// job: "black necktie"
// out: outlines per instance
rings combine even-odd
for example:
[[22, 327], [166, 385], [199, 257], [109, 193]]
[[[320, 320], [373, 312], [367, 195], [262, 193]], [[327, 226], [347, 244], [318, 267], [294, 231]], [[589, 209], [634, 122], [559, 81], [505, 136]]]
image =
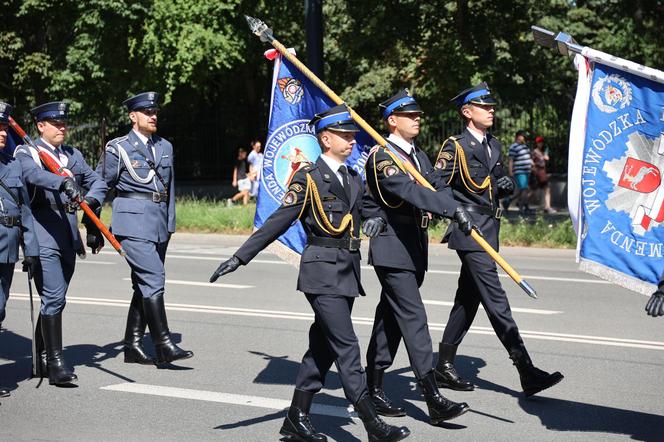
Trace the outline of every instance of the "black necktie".
[[341, 165], [338, 170], [339, 174], [342, 176], [343, 186], [344, 190], [349, 202], [350, 202], [350, 184], [349, 180], [348, 171], [346, 165]]
[[154, 154], [153, 149], [154, 144], [150, 137], [147, 139], [146, 145], [148, 153], [148, 158], [152, 160], [154, 163], [155, 158]]
[[482, 142], [483, 147], [487, 158], [489, 161], [491, 158], [491, 153], [486, 137], [485, 137]]
[[420, 170], [418, 160], [417, 162], [417, 157], [416, 152], [414, 146], [411, 150], [411, 151], [409, 154], [411, 161], [415, 167], [418, 171]]

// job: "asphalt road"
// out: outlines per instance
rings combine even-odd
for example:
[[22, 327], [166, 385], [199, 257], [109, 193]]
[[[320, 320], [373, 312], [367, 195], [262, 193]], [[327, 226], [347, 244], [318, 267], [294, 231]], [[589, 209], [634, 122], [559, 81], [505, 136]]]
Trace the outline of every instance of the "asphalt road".
[[[313, 315], [303, 295], [295, 291], [297, 270], [270, 253], [261, 253], [254, 262], [212, 285], [206, 282], [220, 260], [229, 257], [244, 238], [231, 236], [176, 234], [168, 250], [166, 299], [170, 326], [176, 341], [196, 353], [194, 358], [166, 368], [124, 364], [120, 347], [130, 294], [129, 269], [120, 257], [108, 250], [78, 262], [64, 315], [65, 356], [79, 377], [78, 388], [57, 388], [30, 378], [30, 333], [28, 291], [24, 274], [16, 273], [0, 344], [0, 382], [11, 387], [11, 397], [0, 400], [0, 440], [188, 440], [275, 441], [290, 399], [298, 364], [307, 346], [307, 331]], [[535, 365], [549, 371], [559, 370], [566, 376], [562, 383], [528, 400], [522, 396], [516, 371], [481, 310], [460, 349], [456, 364], [461, 374], [479, 386], [474, 392], [443, 391], [450, 399], [468, 402], [473, 411], [438, 428], [427, 424], [426, 406], [418, 394], [403, 345], [393, 369], [386, 374], [387, 394], [406, 405], [408, 417], [387, 419], [391, 423], [409, 426], [413, 442], [452, 439], [456, 441], [643, 440], [664, 440], [664, 320], [647, 317], [643, 309], [647, 298], [605, 283], [576, 270], [573, 251], [505, 248], [502, 255], [538, 290], [539, 300], [530, 300], [508, 278], [503, 278], [517, 321]], [[454, 295], [459, 264], [455, 254], [436, 244], [430, 252], [430, 269], [422, 290], [436, 351]], [[351, 416], [335, 371], [328, 376], [326, 389], [316, 396], [312, 419], [318, 430], [338, 441], [367, 440], [361, 421]], [[369, 295], [354, 304], [355, 329], [364, 353], [370, 335], [373, 313], [380, 292], [372, 268], [363, 268], [363, 281]]]

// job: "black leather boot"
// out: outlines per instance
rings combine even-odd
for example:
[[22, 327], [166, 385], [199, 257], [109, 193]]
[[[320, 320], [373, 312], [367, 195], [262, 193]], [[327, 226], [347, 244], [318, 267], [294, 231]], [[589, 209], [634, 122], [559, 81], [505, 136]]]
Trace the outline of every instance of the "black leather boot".
[[146, 353], [142, 343], [146, 327], [146, 323], [143, 312], [142, 297], [140, 294], [134, 293], [129, 308], [127, 319], [124, 343], [124, 363], [135, 363], [149, 365], [154, 364], [153, 359]]
[[67, 385], [77, 380], [77, 377], [66, 365], [62, 351], [62, 312], [55, 315], [41, 315], [42, 323], [42, 331], [47, 357], [47, 364], [49, 384], [54, 385]]
[[36, 363], [34, 368], [36, 373], [32, 373], [33, 377], [37, 377], [41, 378], [48, 377], [47, 358], [42, 331], [42, 325], [41, 312], [36, 323], [35, 334], [35, 354], [38, 359]]
[[474, 385], [470, 382], [460, 378], [453, 364], [456, 354], [457, 346], [449, 344], [439, 343], [439, 356], [438, 363], [435, 369], [435, 377], [437, 386], [441, 388], [447, 388], [459, 391], [470, 391], [474, 390]]
[[366, 371], [368, 390], [376, 409], [376, 412], [380, 415], [390, 417], [400, 417], [406, 415], [404, 407], [396, 407], [386, 395], [383, 389], [383, 384], [384, 370], [370, 370], [368, 367]]
[[193, 352], [184, 350], [180, 348], [171, 341], [167, 320], [164, 302], [163, 295], [157, 295], [149, 298], [142, 298], [142, 301], [145, 315], [156, 351], [156, 363], [160, 364], [193, 357]]
[[398, 427], [387, 424], [378, 416], [373, 400], [369, 394], [364, 394], [354, 406], [366, 429], [370, 442], [392, 442], [404, 439], [410, 435], [409, 429], [405, 427]]
[[559, 372], [549, 373], [539, 369], [534, 366], [525, 348], [511, 351], [510, 356], [519, 373], [521, 385], [524, 393], [527, 398], [560, 382], [565, 377]]
[[10, 396], [10, 392], [8, 388], [0, 386], [0, 397], [8, 397]]
[[431, 425], [437, 425], [441, 422], [455, 418], [463, 414], [469, 410], [468, 404], [464, 402], [460, 403], [456, 403], [449, 400], [440, 394], [436, 385], [434, 370], [432, 370], [423, 378], [418, 381], [429, 411], [430, 421]]
[[326, 436], [317, 432], [310, 421], [309, 413], [314, 393], [301, 390], [295, 389], [291, 405], [281, 428], [280, 434], [294, 440], [308, 442], [327, 442]]

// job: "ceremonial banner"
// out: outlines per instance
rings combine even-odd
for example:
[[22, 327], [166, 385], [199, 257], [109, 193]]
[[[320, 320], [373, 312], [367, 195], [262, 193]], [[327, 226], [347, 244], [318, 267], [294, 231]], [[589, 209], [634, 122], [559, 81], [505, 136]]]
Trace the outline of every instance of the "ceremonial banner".
[[[290, 181], [299, 168], [308, 162], [315, 162], [321, 153], [315, 134], [314, 128], [307, 124], [315, 114], [333, 107], [334, 103], [315, 86], [296, 68], [273, 49], [264, 53], [267, 58], [274, 61], [274, 67], [268, 135], [265, 145], [262, 174], [259, 189], [254, 224], [255, 228], [260, 228], [271, 214], [280, 206]], [[283, 244], [300, 255], [306, 244], [306, 235], [298, 220], [289, 230], [278, 239]], [[364, 164], [368, 155], [368, 148], [358, 141], [369, 138], [361, 133], [357, 136], [358, 142], [351, 156], [347, 161], [348, 166], [364, 175]], [[296, 263], [277, 250], [270, 249], [290, 262]]]
[[596, 58], [589, 59], [578, 54], [575, 61], [580, 73], [570, 135], [569, 170], [569, 208], [578, 236], [577, 260], [583, 270], [642, 294], [651, 294], [664, 268], [663, 248], [664, 236], [664, 85], [657, 74], [647, 78], [624, 70]]

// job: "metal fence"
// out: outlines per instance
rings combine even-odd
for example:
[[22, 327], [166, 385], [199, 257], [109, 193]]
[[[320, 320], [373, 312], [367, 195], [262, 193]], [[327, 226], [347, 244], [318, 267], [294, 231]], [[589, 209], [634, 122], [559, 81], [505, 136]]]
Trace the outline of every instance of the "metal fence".
[[[176, 175], [179, 181], [190, 181], [216, 183], [230, 181], [238, 147], [248, 145], [249, 140], [239, 135], [242, 131], [235, 127], [228, 126], [221, 110], [203, 119], [188, 120], [160, 115], [159, 134], [173, 143], [176, 159]], [[548, 166], [550, 172], [561, 174], [566, 173], [569, 118], [562, 119], [557, 116], [561, 113], [549, 103], [536, 103], [532, 111], [514, 115], [507, 109], [498, 108], [492, 133], [501, 140], [506, 154], [517, 130], [526, 130], [530, 132], [529, 145], [533, 146], [535, 137], [539, 135], [543, 136], [551, 159]], [[443, 141], [452, 135], [460, 133], [463, 129], [463, 122], [455, 111], [437, 115], [425, 115], [421, 132], [417, 143], [432, 156], [436, 155]], [[80, 149], [91, 165], [96, 165], [101, 151], [100, 121], [70, 127], [67, 143]], [[129, 124], [123, 123], [108, 123], [106, 141], [129, 132]]]

